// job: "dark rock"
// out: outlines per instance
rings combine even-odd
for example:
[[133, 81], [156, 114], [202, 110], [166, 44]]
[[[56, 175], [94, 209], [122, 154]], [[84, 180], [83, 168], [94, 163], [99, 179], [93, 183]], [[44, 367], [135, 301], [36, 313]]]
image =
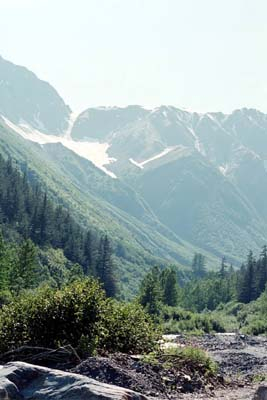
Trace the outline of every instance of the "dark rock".
[[267, 400], [267, 386], [260, 386], [257, 390], [253, 398], [253, 400]]
[[0, 369], [0, 400], [47, 400], [51, 399], [64, 400], [84, 400], [88, 399], [93, 400], [145, 400], [148, 398], [143, 395], [117, 386], [105, 384], [89, 378], [80, 375], [28, 364], [21, 362], [15, 362], [7, 364]]

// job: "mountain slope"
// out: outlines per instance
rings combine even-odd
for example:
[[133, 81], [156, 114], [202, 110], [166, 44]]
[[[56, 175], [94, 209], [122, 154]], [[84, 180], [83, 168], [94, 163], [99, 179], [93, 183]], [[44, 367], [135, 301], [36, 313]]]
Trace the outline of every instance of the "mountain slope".
[[193, 113], [170, 106], [163, 106], [150, 110], [139, 106], [91, 108], [83, 112], [74, 120], [69, 108], [50, 85], [41, 81], [33, 74], [0, 58], [0, 112], [2, 116], [1, 145], [2, 151], [18, 160], [22, 165], [27, 160], [33, 174], [47, 186], [55, 198], [60, 197], [74, 212], [79, 220], [85, 225], [89, 222], [102, 231], [107, 231], [113, 238], [121, 269], [132, 277], [136, 276], [135, 263], [138, 271], [155, 263], [172, 262], [188, 265], [194, 251], [204, 252], [208, 258], [208, 263], [215, 265], [219, 257], [224, 256], [237, 264], [248, 249], [258, 250], [267, 239], [267, 207], [264, 200], [266, 195], [267, 115], [252, 109], [237, 110], [228, 115], [221, 113]]
[[[128, 112], [126, 107], [124, 116], [121, 108], [118, 114], [114, 108], [112, 129], [103, 132], [94, 122], [95, 138], [109, 143], [108, 154], [117, 160], [110, 167], [115, 174], [133, 186], [148, 203], [157, 217], [175, 233], [193, 244], [219, 256], [225, 255], [235, 263], [249, 249], [258, 250], [265, 243], [267, 235], [267, 209], [264, 199], [266, 194], [267, 120], [267, 116], [259, 111], [250, 109], [237, 110], [228, 116], [222, 113], [210, 113], [204, 114], [192, 113], [169, 106], [163, 106], [150, 111], [146, 110], [142, 116], [138, 113], [139, 107], [134, 105], [136, 118], [125, 121]], [[91, 109], [79, 116], [74, 125], [71, 135], [75, 138], [77, 134], [77, 128], [81, 117], [84, 130], [83, 138], [92, 129], [90, 116], [95, 112]], [[98, 115], [102, 113], [103, 120], [107, 111], [103, 108], [97, 110]]]
[[[31, 177], [46, 187], [53, 198], [69, 207], [77, 220], [83, 225], [92, 227], [101, 232], [107, 232], [113, 242], [120, 276], [126, 293], [133, 293], [141, 277], [151, 265], [169, 263], [184, 265], [189, 264], [193, 253], [200, 250], [182, 240], [158, 221], [144, 201], [139, 198], [132, 189], [110, 178], [88, 161], [83, 159], [60, 144], [39, 145], [25, 140], [9, 128], [2, 122], [0, 126], [0, 151], [4, 156], [9, 155], [18, 162], [21, 167], [25, 169], [25, 161]], [[216, 263], [215, 258], [209, 257], [209, 263]], [[132, 204], [130, 213], [126, 212], [130, 204]], [[130, 196], [131, 203], [127, 202]], [[114, 196], [111, 195], [114, 188]]]
[[220, 257], [227, 255], [228, 259], [235, 263], [250, 249], [256, 250], [266, 242], [266, 225], [249, 200], [242, 192], [201, 156], [195, 152], [153, 168], [153, 162], [136, 180], [136, 186], [156, 214], [163, 223], [184, 239]]
[[0, 114], [16, 124], [20, 123], [28, 125], [34, 128], [40, 129], [46, 133], [52, 133], [60, 135], [67, 129], [70, 115], [70, 108], [64, 102], [53, 87], [46, 82], [40, 80], [30, 71], [23, 67], [11, 63], [5, 60], [0, 55]]

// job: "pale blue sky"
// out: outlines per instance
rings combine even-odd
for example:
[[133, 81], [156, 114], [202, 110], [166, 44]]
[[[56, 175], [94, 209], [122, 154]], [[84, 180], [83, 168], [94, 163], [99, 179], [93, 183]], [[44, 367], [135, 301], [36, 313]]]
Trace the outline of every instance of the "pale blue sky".
[[229, 111], [244, 106], [257, 108], [267, 112], [267, 0], [61, 0], [0, 0], [0, 53], [4, 58], [27, 67], [32, 70], [41, 78], [53, 84], [69, 105], [76, 111], [80, 111], [89, 106], [139, 104], [146, 106], [154, 106], [168, 104], [197, 111]]

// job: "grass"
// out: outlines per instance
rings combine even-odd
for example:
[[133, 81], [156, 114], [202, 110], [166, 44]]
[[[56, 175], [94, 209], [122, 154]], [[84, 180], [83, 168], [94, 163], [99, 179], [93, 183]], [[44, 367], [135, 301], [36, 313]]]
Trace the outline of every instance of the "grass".
[[207, 333], [224, 332], [225, 330], [224, 326], [219, 319], [211, 312], [202, 314], [189, 311], [187, 311], [179, 307], [164, 307], [162, 314], [164, 333], [169, 334], [183, 333], [195, 335], [199, 335]]
[[206, 352], [200, 348], [192, 346], [188, 346], [184, 347], [172, 347], [157, 352], [153, 352], [143, 356], [142, 361], [146, 363], [155, 366], [161, 365], [165, 370], [177, 369], [175, 370], [183, 370], [185, 369], [190, 370], [194, 373], [197, 371], [199, 371], [201, 375], [207, 376], [215, 376], [218, 370], [218, 366]]
[[205, 371], [205, 375], [215, 375], [218, 370], [218, 366], [205, 351], [197, 347], [191, 346], [181, 348], [177, 347], [171, 347], [165, 350], [164, 353], [165, 356], [169, 357], [168, 362], [170, 362], [170, 359], [173, 358], [173, 362], [177, 361], [177, 359], [184, 363], [191, 364], [194, 366], [202, 367]]
[[252, 382], [254, 383], [258, 383], [265, 382], [267, 379], [267, 375], [265, 374], [256, 374], [258, 375], [254, 375], [253, 378]]

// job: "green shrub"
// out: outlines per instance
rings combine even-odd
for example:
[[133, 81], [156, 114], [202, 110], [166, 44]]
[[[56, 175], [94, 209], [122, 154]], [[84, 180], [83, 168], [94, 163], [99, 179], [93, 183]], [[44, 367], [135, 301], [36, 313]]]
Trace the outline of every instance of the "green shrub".
[[267, 331], [267, 322], [263, 320], [254, 320], [246, 326], [243, 330], [244, 333], [251, 335], [256, 335], [265, 334]]
[[60, 290], [45, 287], [30, 293], [25, 293], [9, 304], [3, 307], [0, 313], [0, 353], [23, 345], [42, 346], [52, 348], [68, 344], [76, 348], [81, 355], [90, 355], [99, 347], [111, 351], [138, 352], [151, 350], [155, 346], [158, 336], [150, 318], [140, 306], [133, 304], [122, 304], [106, 299], [104, 292], [98, 282], [92, 279], [87, 279], [82, 281], [77, 281]]
[[[215, 375], [218, 369], [217, 365], [205, 351], [197, 347], [192, 346], [188, 346], [183, 348], [171, 347], [164, 351], [165, 355], [175, 356], [183, 362], [189, 364], [201, 366], [204, 370], [205, 374], [209, 375], [210, 374]], [[175, 361], [175, 357], [173, 360]]]
[[12, 295], [10, 291], [8, 290], [4, 290], [0, 291], [0, 307], [5, 306], [3, 305], [9, 304], [12, 300]]
[[162, 318], [164, 322], [164, 333], [181, 333], [185, 332], [192, 333], [202, 333], [221, 332], [225, 332], [224, 328], [219, 319], [214, 318], [210, 313], [206, 314], [199, 314], [184, 310], [180, 308], [164, 307], [162, 314]]
[[105, 329], [105, 333], [102, 337], [100, 343], [101, 348], [110, 350], [111, 351], [118, 351], [126, 353], [133, 353], [150, 352], [155, 348], [157, 341], [161, 338], [160, 330], [155, 328], [152, 318], [147, 314], [142, 306], [136, 303], [131, 303], [125, 304], [110, 300], [108, 303], [106, 311], [104, 316], [103, 325]]
[[61, 345], [70, 344], [75, 347], [78, 347], [81, 336], [86, 336], [90, 345], [94, 342], [98, 334], [103, 312], [105, 308], [105, 299], [104, 294], [97, 282], [89, 279], [82, 282], [78, 282], [66, 287], [62, 290], [54, 290], [50, 288], [43, 288], [31, 294], [25, 294], [18, 298], [12, 303], [7, 306], [4, 306], [0, 315], [0, 351], [2, 352], [14, 347], [18, 347], [24, 344], [36, 346], [42, 346], [54, 348]]

